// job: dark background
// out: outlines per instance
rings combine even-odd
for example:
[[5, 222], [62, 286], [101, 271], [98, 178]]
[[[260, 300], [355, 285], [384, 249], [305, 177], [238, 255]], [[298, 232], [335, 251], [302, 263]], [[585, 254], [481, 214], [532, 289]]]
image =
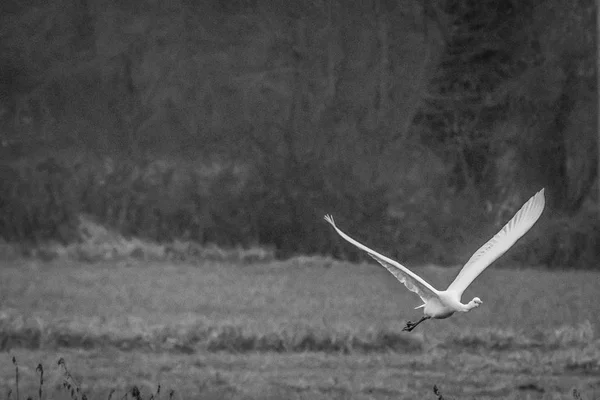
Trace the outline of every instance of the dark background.
[[67, 243], [78, 239], [78, 216], [85, 214], [124, 233], [159, 241], [179, 239], [226, 246], [263, 246], [275, 248], [279, 256], [320, 253], [355, 259], [360, 255], [336, 236], [321, 218], [331, 212], [342, 229], [388, 255], [413, 262], [460, 263], [497, 231], [530, 196], [545, 186], [548, 207], [538, 224], [502, 262], [516, 264], [595, 268], [600, 254], [597, 187], [597, 115], [594, 5], [593, 1], [484, 0], [274, 1], [182, 1], [57, 0], [1, 2], [0, 18], [0, 235], [5, 241], [35, 245], [51, 239]]

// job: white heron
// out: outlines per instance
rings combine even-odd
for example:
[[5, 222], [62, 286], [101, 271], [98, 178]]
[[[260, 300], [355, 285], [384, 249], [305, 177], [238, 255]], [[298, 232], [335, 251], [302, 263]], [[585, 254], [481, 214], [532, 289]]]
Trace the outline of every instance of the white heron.
[[476, 297], [466, 304], [461, 303], [462, 294], [475, 278], [493, 262], [502, 255], [535, 224], [541, 215], [545, 206], [544, 189], [542, 189], [527, 201], [506, 225], [491, 239], [475, 252], [463, 267], [452, 283], [443, 291], [439, 291], [423, 279], [399, 263], [378, 253], [348, 236], [337, 227], [332, 216], [326, 215], [325, 220], [333, 226], [339, 235], [347, 241], [366, 252], [390, 272], [411, 291], [417, 293], [424, 303], [416, 308], [424, 308], [424, 316], [415, 323], [408, 321], [402, 331], [411, 331], [420, 323], [430, 318], [439, 319], [448, 318], [456, 312], [467, 312], [481, 305], [482, 301]]

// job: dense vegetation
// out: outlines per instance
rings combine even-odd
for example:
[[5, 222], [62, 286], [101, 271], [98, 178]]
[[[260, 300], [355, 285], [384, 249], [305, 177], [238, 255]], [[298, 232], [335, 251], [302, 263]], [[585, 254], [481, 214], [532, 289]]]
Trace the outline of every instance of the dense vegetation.
[[0, 19], [0, 160], [0, 235], [8, 241], [76, 240], [78, 215], [86, 213], [127, 233], [162, 241], [178, 238], [221, 245], [274, 246], [282, 257], [294, 253], [330, 253], [351, 258], [358, 255], [338, 241], [322, 221], [322, 215], [330, 211], [348, 232], [403, 260], [451, 263], [460, 261], [507, 220], [527, 198], [541, 187], [547, 187], [549, 206], [539, 226], [525, 239], [530, 244], [511, 253], [512, 260], [532, 264], [592, 266], [599, 257], [600, 226], [595, 217], [597, 165], [595, 108], [594, 5], [591, 0], [570, 1], [447, 0], [433, 4], [413, 0], [358, 2], [295, 2], [292, 6], [268, 0], [221, 2], [92, 2], [59, 0], [51, 2], [31, 1], [3, 4]]

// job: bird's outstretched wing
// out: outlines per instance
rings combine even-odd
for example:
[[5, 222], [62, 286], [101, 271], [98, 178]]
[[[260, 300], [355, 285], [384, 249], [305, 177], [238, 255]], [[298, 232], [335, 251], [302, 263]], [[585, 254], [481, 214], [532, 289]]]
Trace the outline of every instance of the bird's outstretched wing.
[[425, 302], [432, 298], [436, 298], [439, 292], [423, 279], [405, 267], [393, 260], [382, 255], [353, 239], [343, 232], [336, 226], [332, 216], [327, 215], [323, 218], [333, 226], [339, 235], [347, 241], [359, 248], [365, 251], [392, 274], [411, 291], [416, 293]]
[[474, 279], [494, 261], [502, 255], [520, 238], [532, 227], [542, 214], [545, 204], [544, 189], [542, 189], [527, 201], [506, 225], [491, 239], [475, 252], [461, 270], [457, 276], [447, 289], [449, 291], [455, 291], [461, 295]]

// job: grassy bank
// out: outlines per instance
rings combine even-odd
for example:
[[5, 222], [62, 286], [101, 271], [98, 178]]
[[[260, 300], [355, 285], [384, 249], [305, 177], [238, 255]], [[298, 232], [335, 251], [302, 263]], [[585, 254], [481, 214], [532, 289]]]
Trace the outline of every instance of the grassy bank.
[[[1, 390], [6, 393], [15, 387], [15, 370], [10, 358], [16, 354], [20, 367], [21, 393], [37, 394], [40, 378], [34, 367], [42, 362], [46, 369], [46, 398], [69, 398], [63, 386], [64, 374], [55, 361], [63, 356], [88, 399], [106, 399], [111, 390], [120, 398], [136, 384], [146, 400], [162, 385], [161, 399], [169, 399], [169, 390], [175, 390], [173, 398], [234, 399], [383, 399], [434, 398], [433, 385], [440, 387], [445, 398], [464, 399], [571, 398], [574, 387], [590, 399], [597, 395], [596, 377], [600, 367], [600, 344], [597, 334], [599, 306], [596, 300], [597, 273], [578, 271], [560, 273], [534, 269], [512, 270], [493, 267], [475, 281], [466, 297], [481, 296], [485, 304], [474, 312], [439, 321], [428, 321], [410, 334], [400, 332], [405, 320], [417, 318], [420, 310], [412, 310], [419, 302], [386, 272], [374, 264], [350, 264], [327, 258], [306, 258], [252, 263], [225, 261], [174, 262], [133, 260], [107, 261], [89, 264], [63, 260], [44, 262], [31, 259], [6, 261], [0, 271], [0, 342], [5, 355], [0, 364]], [[458, 268], [420, 267], [415, 270], [438, 287], [450, 281]]]
[[[412, 310], [420, 301], [377, 265], [344, 263], [324, 258], [296, 258], [288, 261], [251, 264], [200, 260], [197, 264], [185, 263], [147, 262], [139, 260], [85, 264], [56, 260], [49, 263], [27, 260], [9, 262], [0, 271], [0, 293], [2, 304], [0, 331], [3, 349], [18, 347], [41, 348], [113, 346], [117, 348], [192, 352], [197, 350], [242, 352], [249, 351], [297, 352], [308, 351], [343, 352], [420, 351], [431, 346], [501, 349], [534, 347], [551, 349], [567, 346], [585, 346], [597, 339], [599, 305], [595, 298], [598, 274], [593, 272], [552, 272], [531, 269], [513, 270], [491, 267], [469, 289], [464, 298], [478, 295], [485, 303], [475, 311], [439, 321], [429, 321], [412, 334], [400, 333], [405, 321], [420, 316], [420, 310]], [[422, 267], [416, 270], [440, 288], [457, 273], [457, 268]]]

